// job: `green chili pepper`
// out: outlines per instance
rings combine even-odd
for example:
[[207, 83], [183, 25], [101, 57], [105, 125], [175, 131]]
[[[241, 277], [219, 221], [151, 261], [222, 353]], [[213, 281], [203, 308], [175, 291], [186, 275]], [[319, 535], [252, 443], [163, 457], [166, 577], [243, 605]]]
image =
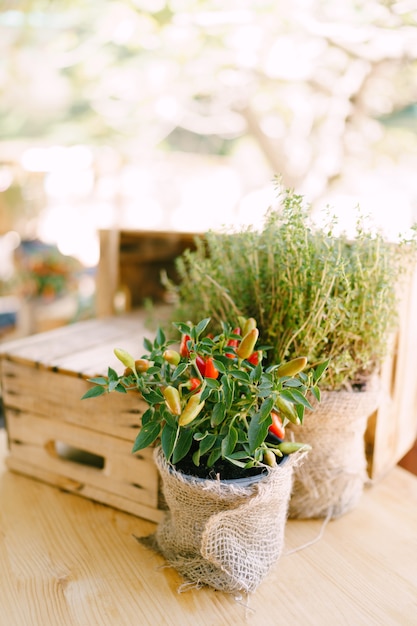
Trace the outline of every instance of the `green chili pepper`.
[[165, 399], [166, 406], [167, 406], [170, 412], [177, 416], [181, 415], [181, 403], [179, 393], [175, 387], [171, 386], [167, 386], [162, 392]]
[[308, 451], [312, 449], [310, 445], [305, 443], [293, 442], [289, 441], [285, 441], [278, 444], [277, 448], [285, 455], [287, 455], [302, 449]]
[[298, 425], [301, 423], [295, 408], [293, 404], [284, 398], [278, 395], [275, 402], [276, 406], [281, 414], [285, 417], [291, 422]]

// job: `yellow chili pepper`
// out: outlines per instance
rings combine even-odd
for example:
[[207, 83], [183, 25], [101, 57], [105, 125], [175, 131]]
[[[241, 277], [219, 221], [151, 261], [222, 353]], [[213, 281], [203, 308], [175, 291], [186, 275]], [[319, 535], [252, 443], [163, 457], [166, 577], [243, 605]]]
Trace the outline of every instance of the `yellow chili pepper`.
[[250, 357], [254, 351], [255, 345], [259, 336], [259, 332], [257, 328], [252, 328], [243, 338], [240, 344], [236, 350], [237, 356], [241, 359], [246, 359]]
[[195, 394], [190, 398], [185, 407], [179, 418], [178, 422], [179, 426], [185, 426], [192, 422], [198, 415], [204, 406], [205, 401], [200, 402], [201, 392]]
[[171, 349], [166, 349], [163, 354], [163, 358], [169, 363], [172, 365], [176, 365], [175, 366], [179, 364], [181, 358], [180, 354], [176, 351]]
[[273, 467], [277, 464], [276, 457], [272, 450], [268, 449], [263, 454], [263, 462], [267, 465], [271, 467]]
[[252, 317], [247, 319], [246, 319], [242, 329], [242, 335], [244, 336], [250, 332], [252, 330], [256, 328], [257, 324], [256, 319]]
[[294, 376], [300, 372], [304, 369], [307, 363], [307, 358], [303, 356], [304, 357], [297, 357], [290, 361], [279, 366], [276, 371], [279, 377], [288, 376]]
[[116, 348], [115, 347], [114, 352], [115, 356], [127, 367], [129, 367], [133, 370], [135, 367], [135, 361], [133, 357], [126, 351], [122, 349]]
[[170, 412], [177, 416], [181, 415], [181, 403], [179, 393], [175, 387], [171, 386], [167, 386], [162, 392], [165, 399], [166, 405]]

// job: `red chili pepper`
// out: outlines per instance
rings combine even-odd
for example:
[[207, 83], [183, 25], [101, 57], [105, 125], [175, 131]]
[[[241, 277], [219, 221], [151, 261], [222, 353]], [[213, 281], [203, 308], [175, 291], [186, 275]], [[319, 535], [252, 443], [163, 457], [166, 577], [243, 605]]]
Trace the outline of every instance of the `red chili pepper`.
[[190, 354], [187, 344], [187, 343], [191, 338], [189, 335], [185, 334], [181, 337], [180, 349], [179, 351], [181, 356], [184, 357], [188, 358]]
[[212, 357], [208, 357], [205, 362], [205, 369], [204, 376], [207, 378], [217, 379], [219, 375], [219, 372], [214, 365]]
[[[228, 343], [227, 341], [227, 346], [237, 348], [239, 344], [240, 339], [229, 339]], [[233, 330], [233, 334], [238, 335], [240, 335], [240, 328], [238, 327]], [[225, 352], [226, 356], [230, 358], [235, 358], [236, 355], [233, 353], [229, 353]]]
[[187, 384], [187, 388], [191, 391], [193, 391], [198, 388], [201, 384], [201, 380], [199, 378], [193, 377], [191, 378], [190, 378]]
[[247, 360], [252, 364], [256, 366], [257, 365], [258, 365], [262, 357], [262, 352], [260, 351], [254, 351]]
[[196, 359], [196, 364], [199, 371], [202, 376], [205, 376], [206, 363], [202, 356], [197, 356]]
[[284, 439], [285, 435], [285, 430], [282, 424], [282, 421], [280, 417], [277, 413], [273, 412], [271, 412], [272, 423], [269, 427], [269, 431], [274, 435], [280, 439]]

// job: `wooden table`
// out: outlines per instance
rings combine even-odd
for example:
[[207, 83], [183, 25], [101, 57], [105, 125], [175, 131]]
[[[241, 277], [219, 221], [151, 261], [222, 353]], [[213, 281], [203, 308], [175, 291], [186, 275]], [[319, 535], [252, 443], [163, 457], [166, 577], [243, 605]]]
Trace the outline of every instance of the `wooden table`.
[[[183, 580], [175, 570], [164, 568], [164, 560], [137, 542], [132, 535], [143, 536], [153, 532], [154, 524], [6, 470], [4, 466], [6, 451], [6, 433], [0, 430], [0, 625], [5, 626], [227, 626], [231, 624], [303, 626], [313, 625], [386, 626], [409, 626], [417, 624], [417, 478], [401, 468], [395, 468], [382, 481], [366, 491], [358, 508], [341, 518], [328, 523], [321, 538], [311, 545], [304, 545], [318, 537], [323, 525], [321, 521], [289, 521], [286, 533], [286, 552], [257, 591], [248, 598], [238, 599], [207, 588], [177, 593]], [[301, 550], [287, 554], [301, 545]]]

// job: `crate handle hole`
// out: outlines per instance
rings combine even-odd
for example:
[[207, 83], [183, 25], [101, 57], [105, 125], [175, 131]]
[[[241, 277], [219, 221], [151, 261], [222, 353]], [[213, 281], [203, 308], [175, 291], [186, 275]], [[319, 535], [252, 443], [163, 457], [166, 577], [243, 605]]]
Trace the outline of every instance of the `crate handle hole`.
[[45, 447], [48, 453], [63, 460], [99, 469], [103, 469], [105, 465], [105, 458], [102, 456], [80, 448], [72, 446], [62, 441], [52, 440], [47, 443]]

